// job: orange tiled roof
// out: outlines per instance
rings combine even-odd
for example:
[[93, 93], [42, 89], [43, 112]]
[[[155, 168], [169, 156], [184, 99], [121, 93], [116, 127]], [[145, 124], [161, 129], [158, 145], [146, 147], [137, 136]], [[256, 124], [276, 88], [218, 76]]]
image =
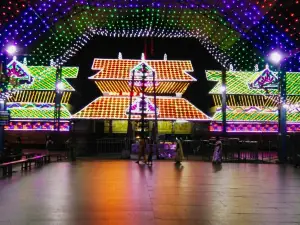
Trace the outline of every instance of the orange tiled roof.
[[[194, 71], [192, 66], [191, 61], [168, 60], [145, 60], [146, 63], [153, 68], [156, 72], [156, 76], [157, 76], [156, 80], [161, 81], [172, 81], [176, 80], [181, 81], [195, 81], [197, 80], [186, 72], [192, 72]], [[126, 79], [130, 80], [129, 76], [130, 70], [134, 68], [137, 65], [142, 62], [141, 60], [117, 59], [95, 59], [92, 68], [94, 70], [101, 70], [95, 75], [89, 78], [92, 79]]]
[[[82, 119], [128, 119], [128, 115], [126, 114], [126, 110], [129, 106], [130, 102], [130, 98], [125, 96], [104, 96], [98, 98], [84, 108], [73, 116], [73, 118]], [[200, 121], [208, 121], [212, 119], [198, 109], [188, 101], [184, 98], [166, 97], [157, 97], [157, 106], [159, 111], [158, 118], [160, 120], [177, 120]], [[137, 115], [133, 115], [131, 119], [138, 119], [141, 117]], [[147, 119], [153, 119], [155, 115], [149, 115]], [[153, 103], [153, 97], [148, 97], [149, 98]], [[133, 98], [134, 103], [135, 98]]]

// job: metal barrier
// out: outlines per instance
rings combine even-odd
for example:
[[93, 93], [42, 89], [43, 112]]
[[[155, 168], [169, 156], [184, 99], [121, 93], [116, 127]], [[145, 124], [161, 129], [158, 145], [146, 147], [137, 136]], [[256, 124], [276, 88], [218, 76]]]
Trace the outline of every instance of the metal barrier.
[[[161, 144], [146, 144], [145, 153], [147, 156], [149, 153], [151, 148], [153, 155], [153, 156], [157, 157], [157, 154], [159, 159], [173, 159], [175, 156], [175, 149], [166, 148], [167, 145]], [[139, 151], [139, 144], [135, 143], [136, 144], [132, 144], [131, 153], [133, 155], [138, 155]]]
[[[274, 139], [270, 140], [256, 141], [240, 141], [239, 139], [230, 138], [223, 140], [223, 162], [247, 162], [268, 163], [275, 162], [278, 158], [279, 140]], [[189, 156], [196, 156], [198, 160], [211, 161], [213, 153], [215, 141], [209, 140], [184, 140], [182, 144], [184, 152], [185, 158], [189, 159]], [[106, 153], [118, 153], [122, 154], [122, 152], [128, 144], [126, 139], [116, 138], [105, 138], [101, 139], [97, 139], [95, 143], [97, 147], [97, 154]], [[294, 162], [297, 155], [300, 155], [300, 139], [295, 138], [287, 141], [287, 160], [290, 162]], [[158, 144], [158, 153], [162, 158], [169, 159], [174, 157], [174, 150], [167, 150], [162, 147], [162, 145]], [[138, 150], [134, 150], [131, 153], [136, 155]], [[157, 154], [154, 146], [153, 155]], [[148, 147], [145, 152], [148, 153]]]
[[108, 138], [104, 138], [106, 139], [98, 139], [96, 140], [97, 148], [97, 152], [98, 154], [105, 153], [122, 153], [122, 150], [124, 150], [126, 145], [126, 140], [124, 139]]
[[[264, 142], [260, 143], [256, 141], [240, 141], [237, 139], [228, 139], [223, 141], [223, 161], [226, 162], [271, 162], [278, 159], [277, 152], [278, 151], [277, 147], [277, 143], [268, 142]], [[214, 148], [214, 141], [208, 140], [197, 140], [195, 141], [189, 140], [183, 142], [183, 147], [185, 155], [191, 155], [198, 156], [200, 160], [211, 161]]]

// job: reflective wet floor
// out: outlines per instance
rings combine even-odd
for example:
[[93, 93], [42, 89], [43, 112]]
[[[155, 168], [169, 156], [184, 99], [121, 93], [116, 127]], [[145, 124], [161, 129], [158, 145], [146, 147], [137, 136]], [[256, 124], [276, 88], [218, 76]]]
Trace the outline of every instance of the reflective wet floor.
[[104, 224], [113, 225], [139, 224], [144, 225], [201, 225], [229, 225], [292, 224], [300, 224], [300, 169], [296, 169], [291, 166], [244, 164], [224, 164], [220, 166], [214, 166], [210, 163], [200, 162], [183, 162], [182, 166], [177, 166], [171, 161], [155, 161], [152, 168], [129, 161], [94, 161], [79, 161], [73, 164], [67, 162], [53, 163], [27, 173], [17, 172], [13, 177], [0, 180], [0, 225], [75, 225], [79, 224], [88, 225]]

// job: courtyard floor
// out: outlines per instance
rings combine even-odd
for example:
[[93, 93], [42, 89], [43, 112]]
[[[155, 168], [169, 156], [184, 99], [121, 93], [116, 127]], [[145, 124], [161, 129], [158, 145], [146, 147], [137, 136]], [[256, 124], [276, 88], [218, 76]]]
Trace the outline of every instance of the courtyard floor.
[[221, 225], [226, 224], [231, 225], [300, 224], [300, 169], [296, 169], [291, 166], [268, 164], [224, 164], [220, 166], [214, 166], [210, 163], [200, 162], [183, 162], [182, 166], [176, 166], [170, 161], [155, 161], [152, 168], [129, 161], [113, 160], [82, 160], [72, 164], [68, 162], [53, 163], [26, 173], [17, 172], [10, 178], [1, 178], [0, 183], [0, 225], [75, 225], [79, 224], [88, 225], [104, 224], [111, 225], [191, 225]]

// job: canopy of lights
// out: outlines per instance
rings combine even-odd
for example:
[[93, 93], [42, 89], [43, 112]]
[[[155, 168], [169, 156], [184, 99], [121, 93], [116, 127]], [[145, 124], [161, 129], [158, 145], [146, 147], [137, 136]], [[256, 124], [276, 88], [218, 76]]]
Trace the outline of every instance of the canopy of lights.
[[195, 38], [227, 69], [231, 65], [236, 70], [253, 71], [254, 65], [258, 64], [261, 68], [271, 50], [279, 50], [286, 56], [285, 64], [288, 71], [300, 71], [299, 38], [300, 34], [299, 21], [299, 0], [182, 0], [159, 0], [155, 1], [137, 0], [13, 0], [3, 2], [0, 11], [0, 26], [1, 32], [0, 40], [2, 49], [11, 44], [18, 46], [20, 53], [28, 55], [28, 65], [48, 65], [51, 59], [58, 64], [64, 64], [73, 56], [92, 38], [96, 36], [122, 37]]

